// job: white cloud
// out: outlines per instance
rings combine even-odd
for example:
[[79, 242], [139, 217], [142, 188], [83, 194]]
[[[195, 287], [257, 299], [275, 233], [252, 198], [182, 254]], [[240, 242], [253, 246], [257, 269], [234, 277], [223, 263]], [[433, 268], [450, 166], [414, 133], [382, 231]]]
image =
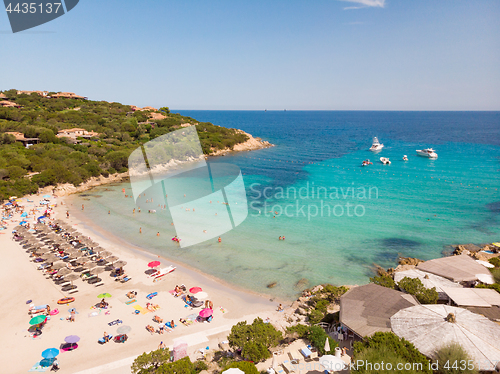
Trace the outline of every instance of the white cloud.
[[360, 4], [356, 6], [354, 6], [344, 7], [344, 10], [357, 9], [359, 9], [369, 7], [377, 7], [384, 8], [385, 4], [385, 0], [340, 0], [343, 1], [347, 1], [353, 3]]

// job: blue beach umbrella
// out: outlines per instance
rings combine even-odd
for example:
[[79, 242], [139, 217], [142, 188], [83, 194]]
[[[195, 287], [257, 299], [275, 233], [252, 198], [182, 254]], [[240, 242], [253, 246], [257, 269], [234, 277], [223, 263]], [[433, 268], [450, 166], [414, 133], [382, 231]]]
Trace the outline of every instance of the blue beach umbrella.
[[43, 198], [51, 198], [51, 196], [49, 195], [44, 195]]
[[39, 220], [46, 218], [46, 216], [44, 215], [41, 216], [36, 219]]
[[45, 350], [44, 350], [41, 355], [43, 358], [47, 358], [48, 359], [57, 357], [58, 353], [59, 355], [59, 350], [55, 348], [50, 348]]
[[25, 224], [28, 222], [26, 221], [22, 221], [18, 224], [21, 225]]
[[26, 217], [27, 215], [27, 213], [25, 212], [21, 214], [21, 217]]

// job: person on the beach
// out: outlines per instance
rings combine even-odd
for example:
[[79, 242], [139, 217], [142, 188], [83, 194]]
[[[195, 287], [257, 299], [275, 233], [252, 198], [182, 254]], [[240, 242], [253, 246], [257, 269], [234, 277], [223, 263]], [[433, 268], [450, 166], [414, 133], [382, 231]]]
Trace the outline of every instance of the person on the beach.
[[142, 228], [140, 226], [139, 233], [143, 234], [142, 233]]
[[175, 327], [175, 325], [174, 320], [171, 320], [170, 325], [173, 330]]
[[103, 336], [104, 342], [109, 342], [109, 334], [108, 336], [107, 332], [104, 332]]
[[163, 334], [164, 332], [165, 325], [163, 323], [159, 323], [158, 327], [159, 329], [159, 334]]
[[84, 204], [82, 204], [82, 212], [84, 209]]
[[158, 345], [158, 349], [160, 349], [164, 350], [165, 348], [165, 344], [162, 342], [164, 341], [160, 342], [159, 347]]
[[52, 366], [51, 371], [58, 371], [60, 369], [59, 362], [57, 359], [56, 360], [52, 362]]
[[211, 301], [209, 301], [209, 305], [208, 303], [209, 307], [209, 309], [213, 309], [213, 302]]
[[282, 303], [281, 305], [280, 303], [277, 310], [280, 311], [284, 310], [283, 309]]
[[68, 219], [70, 215], [69, 212], [69, 211], [66, 211], [66, 215]]
[[218, 242], [221, 243], [221, 237], [219, 235]]

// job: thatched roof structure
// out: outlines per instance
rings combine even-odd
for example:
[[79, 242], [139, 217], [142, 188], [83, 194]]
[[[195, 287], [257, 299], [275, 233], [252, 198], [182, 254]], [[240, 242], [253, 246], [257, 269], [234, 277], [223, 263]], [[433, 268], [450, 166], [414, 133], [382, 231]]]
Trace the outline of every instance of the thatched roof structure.
[[464, 288], [460, 289], [454, 288], [448, 288], [446, 287], [442, 289], [454, 303], [459, 306], [466, 306], [489, 307], [494, 306], [492, 305], [500, 306], [500, 294], [496, 291], [492, 289], [478, 288]]
[[480, 280], [486, 283], [494, 283], [491, 273], [483, 266], [478, 263], [468, 255], [459, 255], [455, 256], [452, 256], [426, 261], [417, 265], [417, 269], [423, 271], [438, 275], [456, 282], [467, 282]]
[[411, 269], [403, 271], [398, 271], [394, 273], [394, 279], [398, 284], [403, 278], [408, 277], [413, 279], [417, 278], [420, 279], [424, 286], [429, 289], [435, 288], [439, 295], [439, 299], [448, 299], [447, 294], [443, 290], [443, 288], [463, 288], [463, 286], [459, 284], [437, 275], [426, 272], [416, 269]]
[[456, 342], [463, 347], [475, 364], [481, 363], [480, 370], [493, 371], [500, 357], [500, 326], [487, 318], [464, 309], [440, 304], [441, 305], [420, 305], [401, 310], [391, 317], [392, 330], [396, 335], [409, 341], [423, 354], [432, 358], [438, 349], [452, 342]]
[[411, 295], [374, 284], [368, 284], [363, 286], [353, 288], [343, 295], [340, 300], [340, 322], [361, 337], [373, 335], [376, 332], [386, 332], [391, 331], [390, 317], [400, 310], [411, 306], [418, 305], [418, 301]]
[[491, 320], [495, 321], [500, 322], [500, 307], [496, 306], [488, 307], [476, 307], [470, 306], [472, 307], [466, 307], [464, 308], [476, 314], [480, 314]]

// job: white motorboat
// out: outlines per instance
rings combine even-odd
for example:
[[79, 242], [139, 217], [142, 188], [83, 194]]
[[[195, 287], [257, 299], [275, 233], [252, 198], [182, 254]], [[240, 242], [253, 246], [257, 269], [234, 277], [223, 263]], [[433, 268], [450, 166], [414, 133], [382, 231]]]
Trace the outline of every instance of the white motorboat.
[[390, 166], [391, 162], [389, 159], [390, 158], [381, 157], [380, 160], [384, 165], [388, 165], [389, 164]]
[[374, 136], [373, 141], [371, 148], [369, 150], [374, 152], [379, 151], [381, 151], [383, 149], [384, 145], [380, 143], [377, 137], [375, 137]]
[[438, 156], [436, 152], [431, 148], [427, 148], [429, 149], [417, 150], [416, 151], [419, 156], [430, 158], [438, 158]]
[[403, 157], [403, 161], [408, 161], [408, 159], [407, 155], [404, 155]]

